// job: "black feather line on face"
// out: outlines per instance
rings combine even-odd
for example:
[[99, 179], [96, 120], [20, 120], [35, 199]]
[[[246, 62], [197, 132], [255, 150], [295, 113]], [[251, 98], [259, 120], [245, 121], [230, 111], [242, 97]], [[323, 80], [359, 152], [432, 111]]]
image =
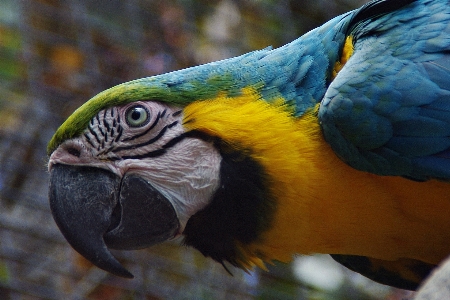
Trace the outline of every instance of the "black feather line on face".
[[113, 140], [116, 142], [118, 142], [120, 139], [122, 135], [123, 131], [123, 129], [121, 125], [120, 127], [120, 123], [117, 131], [117, 135], [115, 139]]
[[172, 117], [175, 117], [181, 114], [182, 112], [182, 110], [181, 110], [174, 112], [172, 115]]
[[111, 129], [111, 128], [109, 124], [106, 120], [107, 119], [103, 119], [103, 124], [105, 127], [108, 133], [110, 131]]
[[[203, 140], [209, 138], [207, 137], [202, 135], [195, 131], [189, 131], [191, 132], [186, 132], [177, 136], [169, 141], [159, 149], [154, 150], [149, 152], [137, 155], [125, 156], [121, 157], [121, 159], [135, 159], [154, 158], [162, 155], [166, 153], [167, 149], [168, 149], [174, 146], [186, 138], [199, 138]], [[176, 121], [173, 123], [169, 125], [174, 125], [178, 122]]]
[[267, 177], [262, 166], [250, 156], [248, 151], [241, 151], [231, 148], [227, 144], [216, 138], [212, 138], [197, 132], [198, 137], [205, 139], [213, 139], [222, 156], [222, 160], [220, 168], [220, 185], [209, 205], [190, 218], [183, 233], [185, 237], [184, 244], [198, 249], [203, 255], [208, 256], [221, 263], [226, 261], [235, 266], [243, 268], [242, 262], [246, 262], [246, 257], [237, 245], [244, 246], [256, 241], [261, 237], [262, 233], [271, 227], [276, 205], [275, 200], [270, 191]]
[[88, 126], [89, 131], [91, 134], [92, 135], [96, 138], [95, 139], [99, 145], [101, 142], [97, 134], [94, 129], [93, 129], [91, 125]]
[[86, 140], [90, 145], [92, 148], [96, 148], [95, 147], [88, 135], [85, 133], [84, 132], [84, 136]]
[[112, 151], [112, 152], [116, 152], [144, 147], [148, 145], [152, 144], [156, 142], [161, 138], [163, 137], [167, 130], [177, 124], [177, 121], [174, 122], [163, 127], [157, 135], [151, 139], [145, 142], [139, 144], [128, 146], [118, 147], [113, 150]]

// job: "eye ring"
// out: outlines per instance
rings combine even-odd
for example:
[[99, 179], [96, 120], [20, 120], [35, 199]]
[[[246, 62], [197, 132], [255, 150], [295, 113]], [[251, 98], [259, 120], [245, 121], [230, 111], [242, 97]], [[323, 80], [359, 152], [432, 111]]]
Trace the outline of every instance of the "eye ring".
[[140, 127], [144, 126], [149, 122], [150, 118], [150, 114], [148, 110], [144, 106], [140, 105], [136, 105], [127, 109], [126, 114], [125, 112], [125, 117], [127, 124], [131, 127]]

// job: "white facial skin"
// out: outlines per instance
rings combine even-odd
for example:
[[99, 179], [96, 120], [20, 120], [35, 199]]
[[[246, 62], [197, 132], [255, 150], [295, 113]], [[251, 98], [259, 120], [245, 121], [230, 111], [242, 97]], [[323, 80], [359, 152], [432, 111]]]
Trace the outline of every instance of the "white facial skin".
[[182, 122], [183, 117], [180, 108], [166, 105], [158, 102], [142, 101], [100, 111], [91, 121], [88, 127], [79, 137], [68, 140], [63, 143], [52, 153], [49, 163], [49, 172], [54, 164], [61, 164], [96, 167], [109, 170], [121, 177], [125, 174], [136, 174], [143, 178], [169, 200], [177, 213], [181, 228], [179, 234], [183, 231], [189, 218], [208, 204], [219, 185], [219, 173], [221, 158], [220, 154], [211, 143], [195, 138], [187, 137], [164, 149], [165, 145], [185, 132]]

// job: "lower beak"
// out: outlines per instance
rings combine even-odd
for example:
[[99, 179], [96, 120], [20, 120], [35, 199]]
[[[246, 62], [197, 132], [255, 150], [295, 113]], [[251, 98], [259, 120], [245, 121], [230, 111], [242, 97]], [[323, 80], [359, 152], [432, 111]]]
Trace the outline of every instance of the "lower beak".
[[126, 175], [122, 178], [109, 171], [99, 168], [56, 164], [51, 168], [49, 196], [52, 213], [57, 225], [71, 246], [84, 257], [100, 268], [118, 276], [130, 278], [134, 276], [122, 266], [111, 253], [108, 248], [129, 250], [144, 248], [164, 241], [176, 235], [180, 225], [175, 211], [171, 203], [158, 191], [146, 181], [137, 175]]

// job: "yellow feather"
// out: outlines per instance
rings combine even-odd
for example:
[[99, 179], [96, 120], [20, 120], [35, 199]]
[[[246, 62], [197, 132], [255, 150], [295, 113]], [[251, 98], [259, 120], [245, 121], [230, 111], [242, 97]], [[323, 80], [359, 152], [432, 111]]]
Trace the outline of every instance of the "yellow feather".
[[352, 36], [347, 36], [345, 41], [340, 60], [336, 62], [332, 73], [332, 81], [336, 77], [339, 72], [344, 66], [354, 52], [353, 44], [353, 40]]
[[322, 137], [315, 111], [311, 110], [299, 118], [294, 117], [282, 98], [268, 104], [253, 88], [245, 88], [240, 96], [230, 97], [222, 95], [210, 100], [194, 102], [185, 108], [184, 126], [189, 130], [197, 129], [221, 138], [237, 148], [245, 150], [262, 165], [270, 179], [270, 188], [277, 201], [277, 209], [272, 227], [256, 242], [246, 247], [243, 253], [249, 266], [262, 264], [262, 260], [272, 260], [289, 261], [293, 254], [327, 253], [361, 255], [386, 260], [395, 260], [401, 258], [410, 258], [436, 264], [450, 253], [450, 228], [447, 223], [450, 218], [450, 184], [438, 181], [416, 182], [399, 177], [379, 176], [353, 169], [339, 159]]

